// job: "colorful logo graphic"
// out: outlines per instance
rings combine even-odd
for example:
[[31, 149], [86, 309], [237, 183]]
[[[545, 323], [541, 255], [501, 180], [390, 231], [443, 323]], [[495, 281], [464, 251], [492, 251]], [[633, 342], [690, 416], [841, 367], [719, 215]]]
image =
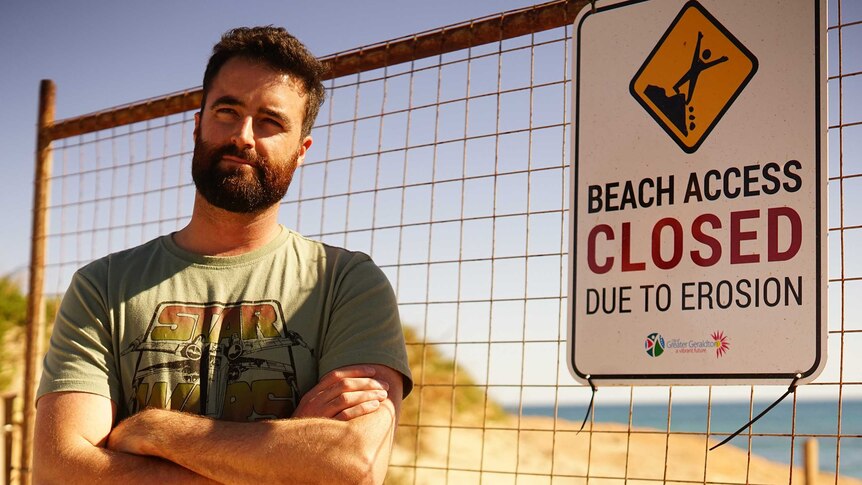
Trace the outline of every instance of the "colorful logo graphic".
[[721, 357], [729, 351], [730, 345], [727, 336], [721, 331], [717, 331], [713, 333], [712, 332], [711, 336], [714, 342], [714, 345], [717, 358]]
[[298, 381], [296, 359], [300, 352], [314, 355], [314, 351], [299, 334], [287, 328], [280, 302], [272, 300], [225, 303], [164, 302], [159, 304], [147, 329], [128, 345], [121, 355], [136, 354], [127, 408], [133, 413], [148, 407], [173, 409], [233, 421], [250, 421], [291, 417], [301, 397]]
[[629, 92], [686, 153], [694, 153], [754, 75], [758, 66], [757, 58], [696, 1], [692, 0], [685, 5], [631, 81]]
[[656, 333], [650, 333], [646, 338], [644, 343], [645, 347], [646, 353], [652, 357], [657, 357], [664, 353], [665, 343], [664, 339], [660, 334]]

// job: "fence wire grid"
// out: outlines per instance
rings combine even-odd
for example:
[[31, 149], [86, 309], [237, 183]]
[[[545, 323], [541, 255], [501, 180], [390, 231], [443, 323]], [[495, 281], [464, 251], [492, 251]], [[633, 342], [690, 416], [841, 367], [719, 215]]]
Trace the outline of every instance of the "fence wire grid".
[[[602, 388], [596, 396], [594, 412], [581, 434], [577, 432], [590, 400], [590, 389], [573, 381], [566, 367], [566, 324], [571, 24], [327, 80], [327, 99], [312, 133], [314, 143], [281, 206], [280, 222], [311, 238], [368, 253], [385, 271], [397, 293], [417, 386], [405, 405], [390, 466], [389, 483], [803, 483], [803, 442], [813, 438], [819, 442], [821, 483], [862, 483], [862, 470], [862, 369], [843, 365], [847, 356], [862, 347], [862, 322], [853, 295], [862, 294], [862, 259], [851, 250], [862, 242], [862, 221], [857, 210], [862, 199], [862, 70], [858, 57], [844, 56], [862, 45], [862, 8], [852, 0], [829, 1], [829, 357], [827, 371], [726, 447], [707, 453], [709, 444], [724, 438], [784, 391], [775, 386]], [[183, 227], [191, 215], [194, 187], [191, 177], [193, 110], [55, 140], [47, 235], [46, 294], [62, 294], [75, 269], [107, 253], [130, 247]], [[459, 24], [464, 27], [481, 24], [479, 19]]]

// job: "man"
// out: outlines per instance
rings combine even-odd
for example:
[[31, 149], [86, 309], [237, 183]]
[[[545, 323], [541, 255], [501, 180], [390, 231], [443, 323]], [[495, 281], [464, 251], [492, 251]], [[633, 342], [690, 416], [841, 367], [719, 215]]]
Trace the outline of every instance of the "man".
[[95, 480], [170, 483], [381, 483], [385, 475], [401, 400], [412, 388], [395, 298], [386, 278], [367, 256], [307, 240], [277, 224], [279, 203], [312, 142], [310, 131], [324, 95], [320, 63], [284, 28], [234, 28], [215, 46], [204, 76], [202, 106], [195, 119], [192, 171], [197, 190], [191, 222], [180, 231], [90, 263], [76, 273], [61, 305], [45, 360], [37, 404], [34, 475], [39, 483], [89, 483]]

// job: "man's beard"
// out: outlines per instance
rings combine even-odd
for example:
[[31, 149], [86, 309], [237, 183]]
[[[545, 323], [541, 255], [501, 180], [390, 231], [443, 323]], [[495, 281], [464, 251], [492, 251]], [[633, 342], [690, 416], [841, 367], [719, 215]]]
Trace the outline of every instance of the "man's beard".
[[[237, 213], [255, 213], [278, 203], [286, 193], [297, 165], [299, 149], [290, 160], [270, 160], [249, 149], [241, 150], [231, 143], [219, 147], [203, 141], [197, 136], [192, 161], [192, 176], [197, 189], [207, 202], [222, 209]], [[241, 167], [224, 167], [221, 163], [223, 156], [232, 156], [248, 161], [252, 170]]]

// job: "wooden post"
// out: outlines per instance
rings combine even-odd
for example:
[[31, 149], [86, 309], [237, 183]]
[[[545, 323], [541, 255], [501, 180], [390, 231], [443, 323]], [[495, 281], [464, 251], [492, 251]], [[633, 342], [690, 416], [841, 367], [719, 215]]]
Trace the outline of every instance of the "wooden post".
[[14, 393], [5, 393], [0, 400], [0, 425], [2, 425], [2, 430], [0, 430], [0, 484], [7, 485], [11, 483], [12, 470], [13, 440], [15, 431], [14, 414], [14, 406], [17, 395]]
[[814, 438], [810, 438], [805, 441], [804, 451], [805, 485], [815, 485], [817, 482], [817, 477], [819, 473], [818, 441]]
[[41, 345], [44, 314], [43, 296], [48, 197], [52, 158], [51, 141], [48, 130], [54, 122], [55, 106], [55, 86], [52, 80], [42, 80], [40, 86], [39, 110], [35, 167], [33, 215], [31, 242], [31, 259], [29, 271], [29, 287], [27, 311], [27, 328], [22, 433], [20, 475], [22, 485], [30, 485], [33, 441], [33, 433], [35, 422], [35, 400]]

